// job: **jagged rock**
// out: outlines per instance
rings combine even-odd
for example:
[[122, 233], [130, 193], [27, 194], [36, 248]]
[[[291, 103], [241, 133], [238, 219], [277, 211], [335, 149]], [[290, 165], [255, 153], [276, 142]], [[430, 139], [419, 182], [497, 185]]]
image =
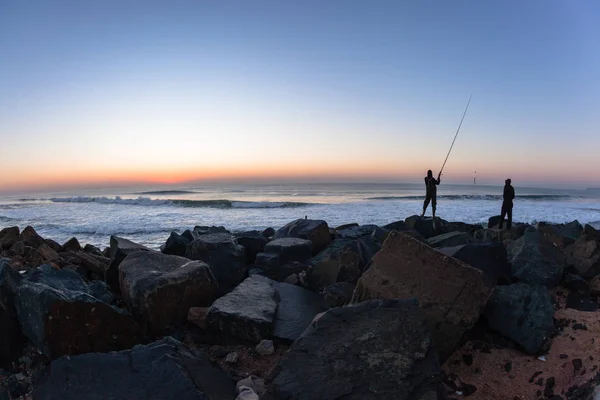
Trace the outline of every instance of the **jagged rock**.
[[199, 306], [209, 306], [217, 296], [217, 283], [208, 265], [200, 261], [193, 261], [182, 257], [167, 255], [157, 252], [144, 251], [131, 253], [121, 263], [119, 267], [119, 277], [122, 296], [128, 308], [149, 335], [160, 336], [170, 326], [179, 326], [185, 323], [190, 307]]
[[81, 251], [75, 252], [69, 254], [71, 258], [69, 261], [75, 264], [80, 265], [90, 272], [97, 274], [102, 277], [105, 276], [109, 268], [110, 263], [110, 259], [105, 257], [86, 253]]
[[8, 227], [0, 230], [0, 250], [4, 249], [8, 249], [12, 247], [16, 242], [20, 241], [20, 231], [18, 227]]
[[73, 237], [70, 239], [61, 246], [61, 252], [74, 252], [81, 251], [82, 249], [80, 244], [77, 238]]
[[15, 297], [17, 293], [17, 289], [22, 279], [21, 275], [10, 266], [8, 260], [4, 259], [0, 259], [0, 368], [10, 368], [12, 362], [17, 360], [21, 355], [26, 339], [21, 330], [15, 309]]
[[501, 215], [495, 215], [497, 216], [490, 217], [488, 220], [488, 229], [492, 229], [497, 227], [499, 225], [501, 218], [502, 220]]
[[414, 297], [418, 298], [427, 320], [431, 327], [434, 340], [440, 359], [445, 360], [452, 352], [458, 341], [466, 330], [472, 327], [480, 315], [492, 291], [492, 287], [486, 283], [482, 272], [462, 262], [441, 253], [403, 233], [391, 232], [382, 249], [373, 259], [370, 267], [359, 280], [352, 299], [354, 303], [376, 298], [392, 299]]
[[461, 246], [437, 249], [442, 253], [459, 260], [482, 271], [486, 280], [489, 284], [494, 286], [498, 284], [506, 285], [511, 283], [511, 267], [507, 260], [507, 251], [502, 243], [474, 243]]
[[263, 252], [269, 240], [265, 237], [258, 231], [249, 231], [236, 234], [235, 237], [237, 241], [240, 245], [244, 246], [246, 250], [246, 263], [250, 264], [254, 263], [256, 259], [256, 255]]
[[346, 399], [350, 400], [393, 399], [401, 400], [426, 399], [442, 399], [444, 395], [441, 382], [441, 370], [426, 324], [419, 310], [417, 302], [413, 300], [373, 300], [361, 304], [331, 309], [314, 321], [284, 355], [274, 372], [273, 386], [275, 398], [304, 400], [321, 399]]
[[338, 231], [359, 226], [359, 224], [357, 223], [347, 223], [334, 228], [334, 231]]
[[339, 282], [325, 288], [323, 291], [323, 295], [326, 305], [330, 308], [343, 306], [351, 301], [352, 295], [356, 285], [351, 283], [345, 282]]
[[165, 254], [181, 256], [185, 256], [187, 248], [193, 239], [191, 238], [193, 234], [189, 231], [185, 231], [189, 234], [186, 237], [185, 233], [182, 235], [180, 235], [176, 232], [172, 232], [164, 245], [161, 246], [161, 251]]
[[239, 356], [237, 352], [232, 352], [227, 355], [224, 361], [229, 364], [235, 364], [238, 362]]
[[57, 261], [60, 257], [57, 252], [45, 243], [42, 243], [38, 248], [37, 250], [41, 258], [42, 262], [46, 263], [54, 261]]
[[143, 340], [140, 328], [128, 312], [113, 307], [94, 296], [96, 295], [76, 272], [65, 270], [57, 270], [47, 264], [30, 271], [19, 287], [15, 302], [19, 321], [24, 333], [32, 343], [52, 359], [65, 355], [72, 355], [93, 352], [104, 352], [129, 348]]
[[528, 231], [520, 238], [510, 243], [507, 249], [509, 262], [512, 264], [512, 277], [522, 282], [532, 284], [539, 284], [544, 285], [550, 288], [557, 286], [562, 278], [565, 261], [563, 252], [546, 239], [537, 231]]
[[121, 238], [114, 235], [110, 237], [110, 261], [109, 268], [106, 272], [105, 276], [105, 280], [109, 285], [113, 291], [117, 292], [120, 290], [119, 277], [119, 265], [128, 255], [138, 251], [152, 251], [152, 250], [142, 245], [133, 242], [127, 239]]
[[554, 312], [551, 299], [546, 287], [539, 285], [532, 285], [521, 283], [515, 283], [508, 286], [498, 286], [488, 301], [484, 314], [490, 327], [506, 337], [517, 342], [528, 354], [536, 354], [544, 350], [547, 341], [554, 330], [553, 316]]
[[339, 237], [345, 239], [357, 239], [364, 236], [368, 236], [372, 235], [377, 228], [377, 225], [358, 225], [356, 226], [346, 227], [343, 229], [336, 229], [336, 232]]
[[565, 252], [568, 264], [574, 266], [580, 275], [586, 278], [592, 278], [599, 274], [600, 274], [600, 241], [587, 234], [583, 234], [571, 245], [566, 248]]
[[87, 254], [93, 255], [95, 256], [106, 257], [100, 249], [90, 244], [86, 244], [83, 249], [83, 251]]
[[588, 224], [586, 224], [583, 229], [583, 234], [587, 235], [588, 237], [593, 238], [599, 241], [600, 241], [600, 230], [595, 229], [595, 228]]
[[311, 267], [307, 272], [309, 287], [313, 290], [320, 292], [326, 287], [337, 282], [356, 282], [362, 274], [362, 268], [364, 264], [361, 259], [357, 241], [345, 239], [336, 239], [331, 245], [310, 260]]
[[234, 399], [236, 395], [235, 384], [231, 377], [219, 368], [213, 366], [203, 353], [186, 349], [181, 343], [171, 338], [167, 338], [144, 346], [138, 345], [129, 350], [119, 352], [87, 354], [71, 357], [63, 357], [52, 362], [36, 382], [33, 393], [33, 398], [41, 400], [77, 400], [90, 398], [118, 400], [143, 399], [153, 400], [166, 399], [191, 400], [220, 399]]
[[223, 233], [228, 234], [232, 234], [227, 229], [222, 226], [195, 226], [193, 230], [193, 231], [199, 235], [214, 234]]
[[496, 242], [499, 240], [499, 236], [498, 231], [491, 229], [479, 229], [473, 233], [473, 236], [476, 241], [487, 243], [488, 242]]
[[280, 255], [267, 253], [258, 253], [255, 264], [256, 270], [260, 271], [260, 274], [281, 282], [291, 275], [299, 274], [307, 270], [311, 266], [306, 262], [291, 261], [282, 264]]
[[104, 302], [110, 305], [116, 305], [116, 299], [107, 284], [103, 281], [95, 280], [96, 281], [91, 281], [88, 285], [91, 295]]
[[380, 243], [383, 243], [387, 238], [390, 232], [390, 230], [381, 227], [377, 227], [373, 232], [372, 234], [372, 238]]
[[272, 280], [257, 275], [253, 275], [245, 280], [232, 291], [214, 302], [206, 315], [206, 325], [209, 330], [227, 339], [237, 339], [247, 342], [258, 343], [264, 338], [269, 337], [273, 331], [273, 323], [279, 300], [276, 290], [272, 286]]
[[574, 221], [568, 224], [550, 224], [543, 222], [539, 222], [536, 226], [536, 230], [543, 236], [559, 248], [563, 249], [569, 245], [573, 244], [581, 234], [584, 229], [578, 221]]
[[600, 295], [600, 275], [595, 277], [590, 281], [590, 293], [595, 296], [599, 297]]
[[462, 222], [448, 222], [446, 228], [448, 232], [462, 232], [470, 234], [468, 235], [472, 235], [478, 230], [482, 229], [482, 225], [476, 224], [470, 224]]
[[37, 233], [33, 227], [28, 226], [20, 233], [20, 240], [24, 242], [26, 246], [31, 246], [29, 247], [37, 248], [43, 244], [44, 244], [44, 239], [39, 235]]
[[44, 239], [44, 244], [51, 248], [54, 252], [60, 252], [62, 248], [62, 246], [55, 241], [51, 239]]
[[468, 233], [460, 232], [450, 232], [443, 234], [432, 237], [426, 241], [432, 247], [440, 248], [441, 247], [451, 247], [465, 245], [471, 243], [471, 238]]
[[266, 238], [270, 238], [274, 236], [276, 232], [274, 228], [270, 227], [262, 231], [262, 236]]
[[189, 244], [187, 248], [185, 257], [194, 260], [199, 260], [203, 261], [209, 265], [219, 285], [219, 294], [222, 295], [229, 292], [236, 286], [245, 279], [247, 275], [246, 256], [244, 247], [237, 244], [233, 235], [229, 233], [208, 233], [200, 236]]
[[448, 232], [447, 225], [448, 227], [448, 222], [437, 217], [435, 219], [435, 223], [433, 218], [427, 217], [421, 217], [417, 215], [414, 215], [406, 219], [406, 222], [409, 228], [416, 230], [418, 233], [426, 239], [443, 234]]
[[318, 253], [328, 246], [331, 241], [331, 237], [327, 223], [322, 220], [317, 220], [299, 219], [288, 224], [277, 231], [274, 236], [274, 239], [291, 238], [299, 238], [309, 240], [312, 242], [312, 247], [313, 255]]
[[11, 246], [10, 250], [14, 255], [18, 255], [20, 256], [24, 255], [25, 251], [25, 246], [23, 242], [21, 241], [17, 241]]

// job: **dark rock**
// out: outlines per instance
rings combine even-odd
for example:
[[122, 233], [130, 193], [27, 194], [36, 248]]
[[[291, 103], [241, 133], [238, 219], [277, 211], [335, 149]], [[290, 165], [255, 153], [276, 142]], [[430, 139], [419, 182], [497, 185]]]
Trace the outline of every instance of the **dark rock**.
[[586, 325], [583, 323], [576, 323], [572, 325], [572, 329], [575, 330], [588, 330]]
[[500, 215], [495, 216], [491, 217], [488, 220], [488, 229], [491, 229], [497, 227], [502, 219]]
[[62, 247], [62, 246], [55, 241], [51, 239], [44, 239], [44, 244], [51, 248], [54, 252], [58, 252], [61, 251]]
[[438, 249], [441, 253], [459, 260], [482, 271], [487, 282], [492, 285], [501, 284], [511, 284], [511, 268], [507, 261], [507, 252], [502, 243], [479, 243], [477, 244], [470, 244], [462, 246]]
[[39, 235], [37, 233], [33, 227], [28, 226], [20, 233], [20, 240], [24, 242], [26, 246], [31, 246], [29, 247], [37, 248], [43, 244], [44, 244], [44, 239]]
[[600, 241], [586, 234], [584, 234], [579, 237], [575, 243], [565, 248], [565, 252], [567, 256], [567, 260], [568, 264], [574, 266], [582, 277], [587, 278], [592, 278], [599, 274], [600, 274]]
[[576, 274], [568, 273], [563, 274], [563, 286], [571, 291], [574, 291], [584, 293], [590, 293], [590, 286], [587, 281], [580, 276]]
[[[373, 236], [364, 236], [357, 240], [358, 244], [358, 248], [361, 261], [360, 269], [363, 273], [365, 271], [375, 254], [381, 250], [382, 244], [376, 240]], [[407, 232], [404, 233], [407, 234]]]
[[0, 259], [0, 368], [11, 368], [11, 363], [15, 361], [21, 356], [26, 339], [21, 330], [15, 309], [15, 297], [17, 293], [17, 289], [22, 279], [21, 275], [11, 267], [6, 259]]
[[467, 329], [471, 328], [478, 319], [492, 291], [492, 287], [486, 283], [482, 272], [453, 258], [448, 257], [404, 233], [392, 232], [381, 249], [373, 259], [369, 268], [359, 280], [352, 299], [353, 303], [375, 298], [393, 299], [414, 297], [418, 298], [426, 318], [431, 327], [434, 340], [440, 359], [444, 360], [451, 354], [459, 340]]
[[403, 400], [444, 398], [440, 367], [427, 326], [420, 312], [418, 304], [415, 300], [373, 300], [361, 304], [331, 309], [314, 321], [284, 355], [274, 372], [273, 386], [275, 398], [304, 400], [321, 399], [392, 399]]
[[311, 289], [319, 292], [325, 288], [337, 282], [350, 282], [355, 283], [361, 276], [364, 263], [361, 259], [358, 241], [343, 239], [336, 239], [331, 245], [310, 260], [311, 267], [307, 273], [308, 282]]
[[339, 282], [326, 287], [323, 291], [323, 296], [325, 300], [326, 304], [329, 308], [338, 307], [342, 306], [350, 302], [355, 288], [355, 284], [350, 283], [346, 282]]
[[404, 221], [400, 220], [400, 221], [393, 222], [388, 224], [383, 227], [384, 228], [390, 231], [392, 231], [392, 230], [401, 232], [402, 231], [406, 231], [412, 229], [406, 221]]
[[217, 283], [208, 265], [200, 261], [192, 261], [183, 257], [168, 255], [151, 251], [130, 253], [121, 263], [119, 267], [119, 277], [123, 299], [131, 313], [140, 323], [148, 335], [158, 336], [164, 334], [167, 327], [172, 326], [180, 326], [186, 323], [189, 308], [196, 306], [209, 306], [217, 296]]
[[517, 342], [528, 354], [536, 354], [544, 350], [548, 340], [555, 329], [553, 319], [554, 312], [550, 296], [545, 286], [537, 285], [530, 285], [522, 283], [515, 283], [509, 286], [498, 286], [489, 300], [484, 313], [490, 327], [506, 337]]
[[483, 226], [479, 224], [470, 224], [462, 222], [448, 222], [447, 224], [447, 228], [448, 232], [462, 232], [467, 233], [471, 236], [477, 231], [482, 229]]
[[346, 223], [348, 224], [344, 224], [337, 227], [333, 228], [334, 231], [338, 231], [343, 230], [349, 228], [357, 227], [360, 225], [357, 223]]
[[498, 232], [492, 229], [480, 229], [474, 232], [473, 231], [473, 236], [474, 240], [485, 243], [494, 242], [498, 242], [499, 240], [499, 236]]
[[58, 251], [65, 252], [74, 252], [81, 251], [82, 249], [80, 244], [77, 238], [73, 237], [64, 243], [60, 250], [56, 250]]
[[193, 239], [189, 238], [193, 235], [189, 232], [189, 236], [180, 235], [176, 232], [172, 232], [164, 245], [161, 246], [161, 250], [164, 254], [181, 256], [185, 256], [187, 248]]
[[553, 377], [551, 377], [546, 380], [545, 390], [544, 388], [544, 396], [548, 397], [553, 396], [554, 392], [555, 382], [555, 378]]
[[25, 246], [23, 242], [21, 241], [17, 241], [11, 246], [10, 251], [15, 255], [19, 256], [23, 256], [25, 253]]
[[587, 235], [588, 237], [593, 238], [598, 241], [600, 241], [600, 230], [595, 229], [595, 228], [588, 224], [586, 224], [583, 229], [583, 234]]
[[573, 359], [572, 361], [574, 368], [574, 372], [576, 373], [580, 371], [583, 365], [581, 359]]
[[219, 285], [218, 291], [220, 295], [230, 292], [236, 286], [246, 278], [247, 272], [245, 248], [237, 243], [233, 235], [229, 233], [208, 233], [200, 236], [189, 244], [187, 248], [185, 257], [194, 260], [199, 260], [203, 261], [209, 265]]
[[4, 249], [8, 249], [12, 247], [16, 242], [20, 241], [20, 231], [18, 227], [8, 227], [0, 230], [0, 250]]
[[223, 233], [228, 234], [232, 233], [222, 226], [210, 226], [212, 227], [204, 226], [195, 226], [193, 230], [193, 231], [199, 235], [214, 234]]
[[96, 295], [77, 273], [66, 270], [57, 270], [48, 265], [44, 265], [31, 271], [19, 286], [15, 304], [19, 321], [24, 333], [32, 343], [52, 359], [64, 355], [72, 355], [93, 352], [104, 352], [129, 348], [143, 339], [140, 328], [128, 312], [113, 307], [94, 296]]
[[448, 229], [448, 222], [437, 217], [435, 219], [428, 217], [421, 217], [417, 215], [414, 215], [406, 219], [406, 222], [409, 227], [415, 230], [422, 236], [427, 239], [449, 232]]
[[267, 228], [261, 233], [263, 237], [268, 238], [270, 238], [274, 236], [276, 232], [274, 228], [270, 227], [268, 228]]
[[266, 246], [269, 241], [258, 231], [249, 231], [235, 234], [235, 238], [240, 245], [245, 247], [246, 251], [246, 263], [250, 264], [254, 263], [256, 259], [256, 255], [263, 252]]
[[312, 242], [312, 254], [314, 255], [318, 253], [328, 246], [331, 241], [331, 237], [327, 223], [322, 220], [299, 219], [286, 225], [277, 231], [274, 236], [274, 239], [291, 238], [299, 238], [308, 240]]
[[472, 354], [463, 354], [462, 357], [463, 361], [467, 366], [471, 366], [473, 363], [473, 358]]
[[114, 295], [110, 290], [107, 284], [103, 281], [96, 280], [89, 283], [88, 287], [90, 292], [93, 297], [95, 297], [105, 303], [112, 305], [116, 305], [116, 299]]
[[566, 306], [568, 308], [575, 309], [580, 311], [589, 312], [593, 312], [597, 311], [600, 307], [597, 301], [591, 299], [588, 294], [584, 294], [577, 292], [570, 292], [568, 296], [567, 295]]
[[83, 249], [83, 250], [86, 254], [90, 254], [95, 256], [106, 257], [100, 249], [90, 244], [86, 244]]
[[232, 291], [214, 302], [206, 315], [206, 325], [209, 330], [227, 339], [235, 339], [258, 344], [262, 339], [270, 337], [273, 332], [273, 323], [279, 302], [277, 292], [272, 285], [272, 280], [257, 275], [253, 275], [245, 280]]
[[427, 243], [432, 247], [440, 248], [443, 247], [451, 247], [464, 245], [469, 244], [472, 240], [468, 233], [462, 232], [450, 232], [443, 234], [432, 237], [427, 240]]
[[95, 399], [128, 400], [133, 399], [169, 399], [192, 400], [217, 399], [234, 399], [236, 395], [235, 384], [231, 377], [217, 367], [212, 366], [209, 360], [203, 353], [189, 351], [180, 343], [171, 338], [166, 338], [145, 346], [136, 346], [132, 349], [120, 352], [88, 354], [71, 357], [63, 357], [52, 362], [35, 384], [33, 398], [41, 400], [49, 400], [60, 399], [64, 400]]
[[377, 242], [382, 243], [387, 239], [387, 237], [391, 231], [385, 228], [379, 227], [378, 226], [372, 234], [372, 238], [377, 241]]
[[128, 255], [138, 251], [152, 251], [151, 249], [126, 239], [115, 236], [110, 236], [110, 261], [109, 268], [106, 272], [105, 276], [105, 280], [114, 292], [119, 292], [120, 288], [119, 279], [119, 265]]
[[563, 253], [559, 249], [537, 232], [526, 232], [522, 237], [510, 243], [508, 247], [508, 253], [509, 261], [512, 265], [512, 276], [522, 282], [536, 285], [539, 284], [552, 288], [558, 285], [562, 277], [565, 261]]
[[81, 251], [77, 252], [70, 253], [70, 257], [69, 261], [75, 264], [80, 265], [87, 269], [89, 272], [97, 274], [102, 277], [105, 276], [109, 268], [110, 263], [110, 259], [105, 257], [86, 253]]
[[378, 227], [375, 225], [361, 225], [363, 226], [356, 225], [358, 226], [353, 226], [342, 229], [336, 229], [337, 234], [340, 238], [351, 239], [357, 239], [364, 236], [371, 236]]
[[40, 258], [43, 263], [49, 263], [47, 262], [57, 261], [60, 257], [57, 252], [45, 243], [42, 243], [37, 249], [37, 253], [38, 253]]

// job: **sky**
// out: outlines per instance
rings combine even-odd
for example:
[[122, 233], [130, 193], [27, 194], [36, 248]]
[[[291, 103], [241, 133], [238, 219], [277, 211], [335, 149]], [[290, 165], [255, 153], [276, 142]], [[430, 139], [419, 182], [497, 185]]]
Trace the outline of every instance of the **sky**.
[[0, 0], [0, 189], [116, 185], [139, 183], [174, 184], [193, 181], [304, 179], [397, 182], [421, 182], [428, 168], [438, 174], [470, 95], [473, 99], [443, 174], [444, 182], [471, 183], [475, 170], [479, 184], [501, 184], [509, 175], [515, 184], [548, 187], [600, 187], [600, 3], [594, 0], [420, 1], [280, 1], [245, 0], [217, 1], [88, 1]]

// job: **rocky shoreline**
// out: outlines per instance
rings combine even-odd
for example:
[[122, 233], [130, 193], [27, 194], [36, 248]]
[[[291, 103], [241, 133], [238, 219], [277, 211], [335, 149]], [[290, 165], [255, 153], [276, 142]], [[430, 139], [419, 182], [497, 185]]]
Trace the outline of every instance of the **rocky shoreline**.
[[196, 227], [181, 233], [173, 232], [158, 252], [114, 235], [105, 249], [80, 244], [76, 237], [62, 244], [40, 237], [32, 227], [11, 227], [0, 230], [0, 399], [165, 399], [405, 399], [409, 400], [462, 399], [511, 399], [593, 400], [600, 398], [600, 311], [600, 231], [576, 221], [568, 224], [515, 224], [511, 230], [497, 230], [498, 217], [491, 217], [487, 227], [415, 216], [384, 226], [350, 224], [333, 228], [324, 221], [299, 219], [277, 230], [230, 233], [225, 227]]

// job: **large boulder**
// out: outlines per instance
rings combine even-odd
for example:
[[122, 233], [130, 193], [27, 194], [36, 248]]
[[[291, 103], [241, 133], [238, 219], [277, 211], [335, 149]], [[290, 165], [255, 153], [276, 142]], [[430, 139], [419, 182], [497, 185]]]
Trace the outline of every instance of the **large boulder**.
[[119, 265], [128, 255], [138, 251], [152, 251], [152, 250], [144, 246], [123, 238], [112, 235], [110, 238], [110, 261], [109, 268], [106, 272], [105, 276], [105, 280], [109, 285], [113, 291], [118, 292], [120, 288], [119, 279]]
[[499, 235], [498, 231], [491, 229], [480, 229], [473, 232], [473, 237], [475, 241], [486, 243], [492, 242], [496, 242], [498, 241], [500, 236]]
[[185, 256], [188, 245], [196, 238], [199, 236], [192, 231], [187, 230], [181, 235], [176, 232], [172, 232], [164, 245], [161, 246], [161, 251], [165, 254], [181, 256]]
[[24, 242], [25, 245], [30, 247], [37, 248], [43, 244], [44, 244], [44, 239], [37, 233], [33, 227], [28, 226], [20, 233], [20, 241]]
[[250, 264], [254, 263], [256, 259], [256, 255], [263, 252], [266, 246], [269, 241], [260, 231], [248, 231], [235, 234], [235, 237], [238, 243], [246, 249], [246, 263]]
[[571, 245], [566, 248], [565, 251], [567, 258], [567, 263], [575, 268], [581, 276], [588, 278], [592, 278], [599, 274], [600, 274], [600, 240], [597, 239], [587, 234], [583, 234]]
[[18, 227], [8, 227], [0, 230], [0, 251], [3, 249], [10, 249], [16, 242], [20, 241], [20, 231]]
[[516, 342], [529, 354], [536, 354], [545, 350], [546, 343], [555, 329], [553, 319], [554, 310], [553, 310], [551, 298], [546, 287], [541, 285], [532, 285], [521, 283], [515, 283], [508, 286], [498, 286], [488, 301], [484, 314], [489, 326], [504, 336]]
[[309, 240], [312, 242], [313, 255], [323, 250], [331, 241], [331, 236], [328, 225], [325, 221], [321, 220], [298, 219], [298, 220], [292, 222], [279, 229], [274, 235], [274, 239], [291, 238], [299, 238]]
[[67, 255], [66, 259], [76, 265], [80, 265], [84, 267], [87, 271], [98, 275], [101, 277], [105, 277], [110, 265], [110, 259], [105, 257], [80, 251], [76, 252], [72, 252]]
[[112, 306], [98, 298], [98, 287], [93, 291], [77, 273], [69, 270], [58, 270], [48, 265], [43, 265], [30, 272], [19, 286], [15, 302], [18, 318], [24, 333], [32, 343], [52, 359], [65, 355], [73, 355], [92, 352], [104, 352], [129, 348], [143, 340], [141, 329], [128, 312]]
[[341, 282], [333, 284], [327, 287], [323, 290], [323, 295], [326, 304], [329, 308], [338, 307], [345, 305], [350, 302], [356, 285], [351, 283], [345, 282]]
[[167, 255], [157, 252], [149, 252], [144, 251], [131, 253], [122, 261], [119, 267], [119, 277], [122, 296], [128, 308], [144, 329], [147, 334], [154, 336], [163, 335], [168, 326], [179, 326], [185, 324], [189, 308], [196, 306], [209, 306], [216, 299], [218, 286], [210, 268], [206, 263], [199, 261], [193, 261], [183, 257]]
[[302, 335], [284, 355], [274, 372], [272, 384], [275, 398], [304, 400], [321, 399], [369, 400], [374, 399], [423, 400], [444, 398], [440, 366], [429, 332], [416, 300], [373, 300], [361, 304], [331, 309], [314, 320]]
[[210, 233], [201, 235], [190, 243], [186, 249], [185, 257], [190, 259], [203, 261], [209, 265], [219, 285], [219, 294], [224, 294], [229, 292], [246, 278], [247, 274], [247, 270], [245, 248], [237, 243], [234, 236], [229, 233]]
[[26, 339], [21, 330], [16, 313], [14, 304], [18, 286], [22, 279], [21, 275], [11, 267], [6, 259], [0, 259], [0, 368], [10, 368], [11, 363], [17, 360], [21, 355]]
[[578, 221], [574, 221], [568, 224], [551, 224], [544, 222], [539, 222], [536, 226], [536, 230], [543, 236], [559, 248], [563, 249], [569, 245], [573, 244], [581, 234], [584, 229]]
[[285, 238], [281, 239], [276, 239], [268, 243], [264, 248], [264, 253], [256, 254], [255, 267], [261, 269], [265, 275], [272, 279], [282, 281], [289, 276], [304, 271], [309, 267], [308, 260], [311, 256], [312, 252], [312, 242], [306, 239], [292, 238]]
[[229, 234], [232, 233], [225, 228], [226, 227], [220, 226], [195, 226], [193, 230], [193, 232], [199, 235], [213, 234], [218, 233], [225, 233]]
[[499, 224], [502, 218], [501, 219], [501, 215], [495, 215], [497, 216], [493, 216], [488, 219], [488, 229], [492, 229], [497, 227]]
[[169, 337], [147, 345], [138, 345], [129, 350], [118, 352], [85, 354], [72, 357], [63, 357], [54, 361], [41, 374], [34, 387], [33, 398], [41, 400], [55, 400], [104, 399], [119, 400], [142, 399], [154, 400], [165, 399], [192, 400], [221, 399], [234, 399], [236, 395], [235, 384], [231, 377], [220, 369], [211, 365], [210, 361], [204, 354], [186, 349], [180, 342]]
[[427, 243], [432, 247], [440, 248], [441, 247], [451, 247], [469, 244], [472, 240], [470, 234], [463, 232], [449, 232], [444, 234], [443, 234], [432, 237], [427, 240]]
[[336, 229], [336, 233], [339, 238], [350, 239], [357, 239], [364, 236], [368, 236], [372, 235], [374, 231], [378, 228], [377, 225], [358, 225], [354, 226], [345, 227], [342, 229]]
[[443, 234], [448, 232], [448, 222], [440, 218], [423, 217], [416, 215], [407, 218], [406, 221], [408, 227], [415, 230], [422, 236], [426, 239]]
[[442, 361], [448, 357], [465, 331], [473, 326], [479, 317], [493, 289], [486, 281], [481, 271], [451, 257], [446, 256], [423, 243], [403, 233], [391, 232], [381, 250], [373, 259], [370, 267], [359, 280], [352, 299], [354, 303], [376, 298], [391, 299], [417, 297], [431, 328], [436, 348]]
[[307, 271], [308, 285], [312, 290], [320, 292], [326, 287], [338, 282], [351, 282], [355, 283], [360, 277], [365, 264], [361, 259], [358, 241], [345, 239], [336, 239], [332, 244], [310, 260], [311, 268]]
[[506, 285], [511, 283], [511, 267], [507, 260], [507, 253], [506, 249], [502, 243], [474, 243], [461, 246], [437, 249], [442, 253], [459, 260], [482, 271], [486, 280], [489, 284], [494, 286], [498, 284]]
[[81, 251], [82, 249], [80, 244], [76, 237], [73, 237], [70, 239], [61, 246], [60, 251], [63, 252], [74, 252]]
[[512, 264], [511, 270], [512, 276], [519, 281], [526, 283], [544, 285], [550, 288], [557, 286], [562, 278], [565, 262], [565, 258], [563, 252], [552, 243], [545, 238], [537, 231], [533, 230], [526, 232], [518, 239], [510, 243], [507, 249], [509, 262]]
[[482, 229], [483, 226], [479, 224], [470, 224], [463, 222], [458, 221], [456, 222], [448, 222], [446, 228], [448, 232], [463, 232], [472, 235], [478, 230]]

